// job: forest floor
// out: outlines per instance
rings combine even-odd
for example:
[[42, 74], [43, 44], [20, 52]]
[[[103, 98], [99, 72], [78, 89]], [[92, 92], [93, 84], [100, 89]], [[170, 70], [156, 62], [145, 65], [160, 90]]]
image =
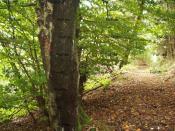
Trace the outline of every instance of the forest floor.
[[[90, 92], [83, 97], [84, 106], [87, 113], [92, 119], [92, 123], [83, 131], [90, 131], [89, 129], [93, 127], [97, 128], [100, 131], [162, 131], [175, 131], [175, 80], [170, 77], [173, 74], [169, 75], [154, 74], [145, 69], [138, 69], [136, 70], [123, 72], [121, 79], [115, 79], [108, 88], [100, 88], [96, 90]], [[0, 125], [0, 131], [50, 131], [46, 123], [40, 122], [37, 124], [33, 124], [31, 118], [22, 118], [22, 119], [11, 122], [7, 124]]]
[[150, 130], [159, 131], [175, 131], [175, 80], [170, 77], [174, 75], [172, 74], [163, 75], [150, 73], [149, 70], [143, 69], [137, 69], [139, 70], [130, 71], [123, 73], [123, 79], [119, 80], [115, 79], [109, 87], [104, 89], [99, 89], [89, 93], [83, 98], [88, 115], [89, 115], [93, 118], [93, 122], [92, 126], [99, 128], [99, 131], [152, 131]]

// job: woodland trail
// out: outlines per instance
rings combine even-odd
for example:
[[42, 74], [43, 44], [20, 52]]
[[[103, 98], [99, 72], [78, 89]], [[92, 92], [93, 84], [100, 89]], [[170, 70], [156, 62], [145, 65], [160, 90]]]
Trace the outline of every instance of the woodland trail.
[[109, 88], [105, 89], [99, 89], [92, 92], [86, 95], [83, 99], [84, 99], [85, 109], [87, 109], [87, 113], [92, 117], [96, 127], [98, 127], [100, 131], [152, 131], [150, 130], [159, 131], [175, 131], [175, 81], [164, 81], [165, 77], [157, 74], [153, 74], [145, 70], [139, 70], [135, 71], [124, 72], [122, 80], [116, 80], [111, 84]]
[[[93, 120], [91, 124], [86, 128], [82, 131], [91, 131], [89, 130], [93, 125], [99, 129], [95, 131], [175, 131], [175, 83], [172, 79], [166, 80], [164, 75], [157, 74], [153, 74], [145, 70], [141, 69], [137, 70], [125, 72], [122, 73], [121, 77], [115, 79], [108, 88], [103, 89], [101, 88], [90, 92], [83, 97], [84, 109]], [[0, 125], [0, 131], [51, 131], [46, 122], [41, 120], [34, 124], [30, 116], [28, 116], [23, 118], [19, 118], [9, 123]]]

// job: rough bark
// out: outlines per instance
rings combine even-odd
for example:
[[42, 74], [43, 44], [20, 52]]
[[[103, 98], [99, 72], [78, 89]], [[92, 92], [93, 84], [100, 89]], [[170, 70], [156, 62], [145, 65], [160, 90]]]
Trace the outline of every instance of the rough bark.
[[53, 5], [52, 20], [53, 23], [51, 44], [50, 51], [50, 62], [49, 85], [49, 108], [50, 122], [52, 126], [55, 131], [72, 131], [76, 130], [78, 110], [78, 88], [79, 78], [78, 63], [78, 59], [77, 52], [75, 44], [75, 32], [76, 26], [75, 28], [76, 13], [78, 6], [78, 0], [62, 0], [58, 1], [50, 0], [49, 2]]

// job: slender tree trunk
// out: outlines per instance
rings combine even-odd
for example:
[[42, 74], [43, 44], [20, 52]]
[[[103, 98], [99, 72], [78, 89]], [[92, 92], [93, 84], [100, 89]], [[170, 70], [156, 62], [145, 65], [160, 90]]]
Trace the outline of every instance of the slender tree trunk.
[[83, 96], [84, 88], [84, 84], [87, 80], [87, 74], [80, 74], [79, 87], [80, 98], [81, 96], [80, 101], [81, 102]]
[[75, 22], [76, 18], [76, 13], [78, 6], [78, 0], [59, 0], [57, 1], [51, 0], [49, 1], [53, 6], [52, 18], [53, 24], [52, 35], [50, 51], [50, 62], [49, 85], [48, 89], [49, 93], [49, 109], [50, 121], [52, 126], [55, 131], [72, 131], [76, 130], [78, 110], [78, 88], [79, 78], [78, 59], [77, 52], [75, 44], [75, 32], [76, 26]]
[[38, 36], [40, 44], [42, 58], [44, 69], [46, 73], [48, 79], [50, 68], [50, 51], [51, 39], [52, 19], [52, 6], [46, 1], [48, 0], [39, 0], [39, 8], [36, 9], [36, 13], [38, 18], [37, 19], [38, 24], [40, 32], [39, 30], [39, 34]]
[[[42, 60], [45, 72], [48, 81], [50, 66], [50, 53], [51, 35], [51, 24], [52, 20], [51, 17], [52, 7], [49, 7], [47, 0], [39, 0], [39, 6], [36, 10], [38, 26], [39, 26], [39, 33], [38, 37], [40, 45]], [[41, 110], [42, 111], [44, 115], [48, 117], [47, 104], [48, 101], [45, 99], [44, 95], [42, 96], [38, 96], [37, 99], [38, 105]], [[40, 92], [42, 92], [44, 91], [46, 95], [48, 92], [46, 85], [47, 87], [47, 84], [40, 87]]]

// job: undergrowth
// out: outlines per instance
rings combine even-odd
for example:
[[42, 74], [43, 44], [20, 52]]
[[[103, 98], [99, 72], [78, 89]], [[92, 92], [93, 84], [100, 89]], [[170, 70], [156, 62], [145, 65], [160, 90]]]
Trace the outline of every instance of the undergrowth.
[[86, 90], [90, 90], [96, 87], [100, 86], [104, 88], [108, 88], [111, 82], [111, 75], [109, 74], [103, 74], [105, 75], [99, 74], [101, 75], [96, 75], [90, 76], [88, 80], [87, 81], [84, 86], [86, 87], [84, 87], [86, 92]]

